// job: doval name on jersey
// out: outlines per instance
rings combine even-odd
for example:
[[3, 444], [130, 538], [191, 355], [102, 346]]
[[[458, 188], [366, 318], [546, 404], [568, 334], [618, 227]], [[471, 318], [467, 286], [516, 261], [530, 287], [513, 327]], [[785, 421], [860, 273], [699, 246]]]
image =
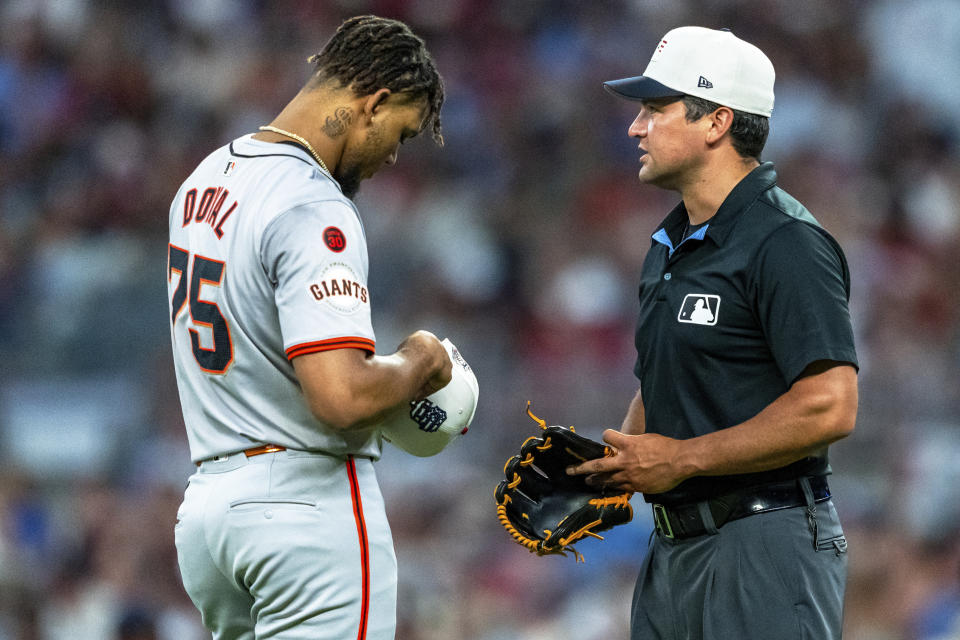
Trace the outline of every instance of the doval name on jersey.
[[210, 187], [205, 189], [197, 202], [198, 189], [192, 188], [184, 194], [183, 219], [183, 228], [192, 223], [206, 223], [212, 228], [218, 239], [222, 238], [224, 233], [223, 226], [239, 204], [235, 200], [221, 216], [221, 211], [230, 191], [222, 187]]

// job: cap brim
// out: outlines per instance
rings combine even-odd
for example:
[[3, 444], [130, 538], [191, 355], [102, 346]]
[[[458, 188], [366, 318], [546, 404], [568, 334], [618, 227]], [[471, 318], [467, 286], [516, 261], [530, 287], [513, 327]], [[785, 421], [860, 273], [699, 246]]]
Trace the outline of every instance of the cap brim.
[[684, 93], [666, 86], [657, 81], [645, 76], [632, 77], [602, 83], [606, 91], [614, 95], [631, 100], [641, 100], [668, 97], [683, 97]]

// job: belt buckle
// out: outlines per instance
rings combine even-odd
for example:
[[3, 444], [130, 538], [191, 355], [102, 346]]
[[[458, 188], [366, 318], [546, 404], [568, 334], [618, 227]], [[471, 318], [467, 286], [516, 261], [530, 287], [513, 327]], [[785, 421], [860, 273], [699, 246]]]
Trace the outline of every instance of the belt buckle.
[[675, 535], [670, 524], [666, 509], [663, 505], [654, 502], [653, 507], [655, 525], [658, 531], [665, 537], [669, 539], [674, 539]]

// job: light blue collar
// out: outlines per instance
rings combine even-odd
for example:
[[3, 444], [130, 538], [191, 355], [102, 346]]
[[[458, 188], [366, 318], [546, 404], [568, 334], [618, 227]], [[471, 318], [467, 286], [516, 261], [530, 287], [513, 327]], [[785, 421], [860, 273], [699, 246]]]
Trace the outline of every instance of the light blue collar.
[[673, 246], [672, 242], [664, 228], [660, 228], [652, 235], [652, 239], [657, 242], [666, 246], [669, 252], [667, 257], [672, 257], [673, 254], [680, 245], [689, 240], [704, 240], [709, 223], [701, 227], [695, 232], [682, 241], [677, 247]]

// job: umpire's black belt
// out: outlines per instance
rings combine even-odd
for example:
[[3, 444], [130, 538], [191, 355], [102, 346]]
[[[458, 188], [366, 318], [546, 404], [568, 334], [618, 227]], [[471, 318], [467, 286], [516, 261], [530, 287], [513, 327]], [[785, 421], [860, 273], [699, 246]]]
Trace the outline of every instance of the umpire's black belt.
[[[731, 521], [761, 513], [807, 505], [799, 479], [748, 488], [715, 497], [702, 502], [670, 506], [652, 503], [655, 526], [659, 534], [670, 539], [682, 539], [702, 535], [709, 532], [710, 528], [704, 521], [703, 508], [708, 509], [714, 524], [718, 528]], [[832, 496], [824, 476], [807, 477], [814, 502], [823, 502]]]

